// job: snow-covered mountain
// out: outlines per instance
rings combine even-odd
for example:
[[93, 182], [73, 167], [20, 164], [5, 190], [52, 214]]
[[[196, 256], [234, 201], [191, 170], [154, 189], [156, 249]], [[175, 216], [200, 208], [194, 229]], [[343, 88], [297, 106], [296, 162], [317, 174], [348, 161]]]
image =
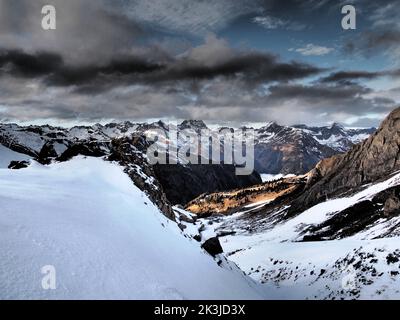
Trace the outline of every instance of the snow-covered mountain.
[[315, 139], [320, 143], [328, 146], [338, 151], [345, 152], [349, 150], [353, 144], [357, 144], [368, 138], [370, 135], [376, 131], [376, 128], [346, 128], [338, 123], [334, 123], [330, 126], [318, 127], [312, 127], [304, 125], [295, 125], [294, 128], [297, 128], [314, 136]]
[[[327, 127], [309, 127], [301, 125], [291, 127], [279, 125], [275, 123], [269, 123], [264, 126], [255, 130], [255, 163], [256, 169], [259, 173], [274, 174], [302, 174], [310, 170], [321, 160], [338, 153], [342, 153], [350, 149], [353, 145], [362, 141], [375, 131], [375, 128], [365, 129], [347, 129], [337, 124]], [[49, 156], [54, 157], [61, 156], [64, 151], [73, 144], [80, 143], [95, 142], [99, 143], [134, 135], [149, 135], [154, 129], [167, 129], [167, 124], [161, 121], [150, 123], [134, 123], [128, 121], [119, 123], [112, 123], [104, 125], [98, 124], [91, 126], [77, 126], [70, 128], [53, 127], [47, 125], [22, 127], [15, 124], [0, 124], [0, 144], [18, 152], [34, 157], [44, 158]], [[186, 120], [174, 127], [179, 130], [192, 129], [197, 132], [208, 127], [203, 121], [195, 120]]]
[[273, 122], [255, 130], [256, 137], [255, 154], [255, 165], [256, 169], [259, 173], [274, 174], [304, 174], [310, 170], [321, 160], [336, 154], [346, 152], [354, 145], [362, 141], [375, 131], [375, 128], [367, 129], [347, 129], [334, 123], [331, 127], [308, 127], [304, 125], [300, 125], [291, 127], [287, 126], [281, 126]]

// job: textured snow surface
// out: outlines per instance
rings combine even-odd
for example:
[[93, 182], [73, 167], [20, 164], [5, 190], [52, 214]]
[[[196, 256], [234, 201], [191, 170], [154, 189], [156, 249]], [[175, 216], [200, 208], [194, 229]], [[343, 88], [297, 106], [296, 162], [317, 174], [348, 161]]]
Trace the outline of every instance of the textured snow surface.
[[241, 267], [245, 272], [256, 280], [266, 284], [274, 299], [400, 299], [400, 238], [386, 238], [373, 240], [359, 240], [349, 239], [329, 241], [305, 242], [287, 242], [281, 243], [260, 241], [259, 243], [253, 241], [244, 246], [243, 239], [220, 241], [226, 252], [241, 250], [228, 257]]
[[[69, 162], [42, 166], [36, 163], [25, 169], [19, 170], [0, 169], [0, 299], [7, 299], [238, 299], [258, 299], [267, 297], [261, 287], [230, 263], [223, 263], [224, 268], [218, 266], [214, 260], [200, 248], [198, 243], [185, 237], [174, 222], [167, 220], [140, 190], [136, 188], [119, 166], [99, 159], [78, 157]], [[56, 290], [43, 290], [41, 284], [43, 275], [40, 269], [46, 265], [53, 265], [56, 269]]]

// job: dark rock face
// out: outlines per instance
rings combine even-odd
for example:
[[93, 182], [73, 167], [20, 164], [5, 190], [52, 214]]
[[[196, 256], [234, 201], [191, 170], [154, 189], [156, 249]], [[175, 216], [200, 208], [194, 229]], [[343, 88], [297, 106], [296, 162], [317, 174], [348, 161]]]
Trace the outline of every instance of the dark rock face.
[[390, 216], [394, 214], [398, 214], [400, 211], [400, 202], [399, 195], [393, 194], [394, 195], [390, 195], [386, 200], [384, 204], [383, 210], [385, 215], [388, 216]]
[[67, 161], [76, 156], [79, 155], [98, 157], [104, 156], [108, 154], [110, 147], [110, 143], [102, 143], [94, 141], [92, 142], [81, 142], [73, 144], [66, 149], [57, 159], [59, 161]]
[[211, 255], [214, 257], [218, 254], [224, 253], [223, 252], [223, 250], [218, 238], [219, 237], [214, 237], [207, 240], [203, 243], [201, 247]]
[[165, 193], [168, 199], [171, 203], [184, 205], [195, 198], [204, 193], [208, 193], [246, 187], [261, 183], [261, 179], [259, 174], [255, 172], [248, 176], [239, 176], [235, 174], [235, 167], [232, 165], [185, 165], [162, 165], [158, 164], [153, 167], [157, 179], [163, 187]]
[[185, 120], [177, 127], [181, 130], [186, 129], [200, 130], [203, 129], [207, 129], [207, 127], [205, 123], [201, 120]]

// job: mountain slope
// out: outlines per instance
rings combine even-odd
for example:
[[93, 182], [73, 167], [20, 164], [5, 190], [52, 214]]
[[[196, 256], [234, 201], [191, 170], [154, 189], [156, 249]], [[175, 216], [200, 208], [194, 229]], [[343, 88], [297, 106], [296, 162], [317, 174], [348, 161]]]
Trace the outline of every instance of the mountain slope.
[[366, 140], [360, 144], [356, 145], [347, 153], [323, 160], [312, 170], [309, 181], [305, 191], [301, 197], [293, 204], [292, 211], [296, 210], [301, 207], [306, 207], [322, 201], [328, 197], [336, 195], [389, 176], [391, 174], [400, 169], [400, 108], [397, 108], [388, 115], [377, 131]]
[[202, 225], [202, 234], [209, 237], [217, 235], [226, 255], [248, 274], [258, 281], [268, 285], [274, 296], [286, 299], [375, 299], [379, 298], [396, 299], [400, 297], [398, 289], [400, 282], [399, 264], [400, 260], [399, 240], [400, 232], [400, 207], [392, 211], [390, 215], [386, 215], [382, 203], [376, 212], [371, 212], [362, 207], [350, 214], [350, 209], [370, 201], [395, 189], [398, 195], [400, 188], [400, 172], [389, 179], [369, 186], [351, 196], [332, 199], [321, 203], [289, 219], [281, 219], [285, 209], [266, 215], [257, 214], [257, 209], [245, 208], [233, 215], [225, 217], [216, 216], [196, 221]]
[[[400, 107], [390, 113], [375, 133], [365, 141], [355, 146], [348, 152], [322, 161], [310, 172], [306, 175], [307, 181], [293, 192], [253, 206], [245, 205], [236, 207], [233, 216], [222, 216], [216, 211], [210, 217], [199, 219], [196, 223], [201, 225], [202, 238], [217, 236], [226, 255], [255, 279], [269, 286], [280, 298], [315, 299], [374, 299], [378, 298], [395, 299], [400, 297], [398, 288], [400, 281], [400, 251], [398, 245], [400, 234]], [[247, 198], [256, 195], [258, 190], [246, 194]], [[249, 190], [244, 189], [234, 191], [238, 194]], [[205, 195], [200, 199], [207, 200], [209, 196]], [[207, 203], [202, 203], [202, 207], [207, 207]]]
[[[68, 162], [43, 166], [36, 163], [23, 170], [0, 170], [0, 230], [0, 240], [2, 244], [0, 248], [0, 299], [257, 299], [265, 297], [265, 293], [231, 264], [227, 262], [223, 263], [224, 268], [218, 267], [214, 260], [200, 249], [196, 242], [183, 237], [175, 223], [165, 218], [144, 193], [135, 187], [119, 166], [99, 159], [79, 157]], [[42, 277], [41, 268], [46, 265], [53, 265], [56, 269], [57, 290], [42, 290], [41, 285]]]

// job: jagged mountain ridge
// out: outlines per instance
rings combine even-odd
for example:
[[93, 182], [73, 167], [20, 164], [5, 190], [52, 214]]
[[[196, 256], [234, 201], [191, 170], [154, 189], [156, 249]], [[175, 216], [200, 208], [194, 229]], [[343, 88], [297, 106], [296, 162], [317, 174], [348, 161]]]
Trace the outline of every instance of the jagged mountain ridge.
[[[282, 173], [302, 174], [312, 169], [318, 161], [338, 153], [345, 152], [353, 145], [362, 141], [375, 131], [375, 128], [365, 129], [346, 129], [336, 124], [329, 127], [309, 127], [301, 125], [291, 127], [279, 125], [275, 123], [270, 123], [265, 126], [255, 130], [255, 169], [260, 173], [267, 173], [271, 174]], [[72, 143], [84, 141], [105, 141], [130, 135], [134, 133], [142, 133], [154, 129], [167, 129], [167, 124], [161, 121], [150, 123], [133, 123], [129, 121], [118, 123], [110, 123], [105, 125], [97, 124], [90, 126], [76, 126], [68, 129], [46, 125], [40, 126], [30, 126], [22, 127], [15, 124], [0, 124], [0, 143], [16, 151], [35, 157], [39, 155], [46, 143], [48, 144], [42, 152], [49, 152], [49, 144], [54, 150], [50, 150], [52, 154], [60, 155]], [[197, 132], [208, 127], [202, 120], [186, 120], [177, 126], [181, 130], [190, 128]]]
[[[158, 165], [152, 166], [147, 163], [146, 152], [150, 142], [146, 138], [146, 133], [155, 129], [166, 129], [166, 124], [160, 121], [149, 124], [145, 123], [139, 124], [134, 124], [130, 122], [114, 123], [105, 125], [81, 126], [73, 127], [69, 129], [49, 126], [33, 126], [23, 127], [13, 124], [0, 125], [0, 143], [6, 147], [19, 153], [28, 155], [43, 164], [48, 164], [54, 160], [59, 161], [66, 161], [77, 155], [82, 155], [100, 157], [106, 157], [121, 164], [134, 182], [142, 190], [146, 190], [151, 198], [167, 216], [171, 217], [171, 210], [169, 202], [183, 204], [203, 193], [248, 186], [262, 182], [260, 176], [255, 172], [248, 176], [236, 176], [233, 165], [225, 164], [212, 166], [202, 165]], [[21, 168], [24, 164], [12, 163], [12, 168]], [[189, 126], [193, 125], [193, 122], [183, 122]]]
[[347, 129], [334, 123], [331, 127], [309, 127], [304, 125], [300, 125], [291, 127], [287, 126], [281, 126], [274, 122], [256, 130], [255, 161], [256, 170], [261, 173], [278, 174], [304, 174], [310, 170], [321, 160], [346, 151], [352, 146], [362, 141], [375, 131], [375, 128], [365, 129]]
[[376, 128], [356, 128], [358, 129], [347, 128], [337, 123], [333, 123], [331, 126], [315, 127], [303, 125], [296, 125], [292, 127], [300, 129], [313, 135], [316, 140], [322, 144], [328, 145], [332, 148], [345, 152], [349, 150], [351, 146], [360, 142], [366, 139], [373, 133], [376, 131]]

